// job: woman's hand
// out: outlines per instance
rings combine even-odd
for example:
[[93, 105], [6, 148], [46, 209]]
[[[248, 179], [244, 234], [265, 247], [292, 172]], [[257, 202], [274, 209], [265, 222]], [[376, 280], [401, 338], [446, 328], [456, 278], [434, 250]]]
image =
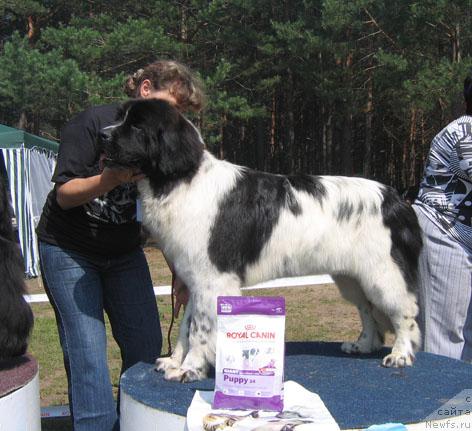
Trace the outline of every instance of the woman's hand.
[[63, 184], [59, 184], [56, 188], [56, 198], [58, 203], [61, 208], [67, 210], [84, 204], [92, 200], [97, 197], [109, 192], [120, 184], [139, 181], [146, 176], [130, 169], [105, 168], [100, 174], [86, 178], [75, 178]]
[[101, 154], [99, 160], [99, 168], [101, 172], [102, 181], [106, 184], [113, 188], [121, 184], [125, 183], [136, 182], [144, 178], [146, 176], [132, 169], [118, 168], [111, 168], [105, 167], [104, 161], [106, 158], [106, 154]]
[[172, 280], [172, 291], [175, 298], [174, 308], [173, 313], [175, 318], [178, 318], [181, 306], [183, 305], [184, 307], [188, 304], [190, 294], [188, 289], [182, 280], [178, 276], [173, 273]]
[[101, 174], [101, 178], [103, 183], [110, 186], [110, 190], [116, 187], [121, 184], [133, 182], [137, 182], [146, 176], [131, 169], [111, 168], [105, 167]]

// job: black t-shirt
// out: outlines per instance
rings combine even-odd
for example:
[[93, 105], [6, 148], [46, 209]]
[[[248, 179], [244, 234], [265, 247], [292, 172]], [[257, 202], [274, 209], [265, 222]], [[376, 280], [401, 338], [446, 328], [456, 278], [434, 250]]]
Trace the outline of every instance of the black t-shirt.
[[[56, 186], [48, 195], [37, 229], [39, 239], [50, 244], [92, 255], [118, 255], [131, 251], [139, 245], [140, 226], [136, 219], [136, 205], [137, 189], [134, 183], [120, 185], [106, 194], [78, 207], [66, 210], [61, 209], [56, 200]], [[101, 129], [115, 122], [119, 105], [104, 105], [90, 108], [76, 116], [63, 128], [56, 167], [52, 180], [57, 184], [65, 183], [74, 178], [86, 178], [100, 173], [99, 163], [100, 151], [98, 147], [98, 134]]]

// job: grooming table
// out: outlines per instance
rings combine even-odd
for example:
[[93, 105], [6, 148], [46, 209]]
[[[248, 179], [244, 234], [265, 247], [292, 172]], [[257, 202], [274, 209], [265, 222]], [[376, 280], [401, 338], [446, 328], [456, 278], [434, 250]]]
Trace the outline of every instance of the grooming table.
[[[464, 423], [463, 429], [472, 429], [472, 413], [458, 417], [451, 417], [449, 407], [443, 405], [463, 391], [468, 389], [467, 404], [455, 405], [456, 409], [472, 410], [472, 365], [442, 356], [419, 352], [414, 366], [401, 369], [385, 368], [381, 366], [381, 358], [388, 353], [387, 349], [373, 355], [351, 356], [340, 351], [340, 343], [302, 342], [288, 342], [286, 346], [285, 380], [294, 380], [309, 390], [318, 394], [342, 429], [364, 429], [372, 425], [393, 422], [408, 424], [408, 430], [436, 429], [430, 415], [435, 413], [434, 420], [455, 422], [455, 429], [460, 429], [457, 424]], [[214, 379], [210, 378], [202, 381], [183, 384], [164, 381], [163, 374], [155, 371], [151, 364], [138, 363], [124, 373], [121, 379], [121, 431], [139, 430], [144, 431], [185, 431], [185, 418], [195, 390], [214, 390]]]
[[41, 430], [40, 407], [39, 376], [37, 363], [35, 359], [28, 355], [18, 357], [7, 360], [0, 361], [0, 430], [12, 431], [17, 430], [37, 431]]

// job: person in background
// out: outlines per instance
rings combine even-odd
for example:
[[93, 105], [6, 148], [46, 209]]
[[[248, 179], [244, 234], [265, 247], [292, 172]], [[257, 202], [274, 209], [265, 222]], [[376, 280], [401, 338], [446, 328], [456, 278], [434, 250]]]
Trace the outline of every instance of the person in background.
[[[92, 107], [77, 115], [63, 128], [56, 168], [52, 180], [56, 185], [48, 196], [37, 228], [43, 283], [55, 312], [68, 382], [68, 392], [74, 431], [115, 431], [120, 428], [111, 385], [107, 360], [107, 345], [104, 312], [108, 315], [113, 335], [120, 349], [122, 361], [121, 373], [139, 361], [153, 363], [161, 353], [162, 337], [157, 307], [147, 261], [140, 245], [140, 224], [137, 219], [137, 188], [135, 183], [144, 176], [131, 170], [103, 168], [98, 139], [101, 129], [114, 123], [119, 109], [118, 103]], [[186, 66], [174, 61], [157, 61], [141, 69], [127, 80], [125, 87], [126, 95], [135, 98], [154, 98], [166, 100], [181, 111], [198, 111], [203, 107], [204, 95], [199, 80]], [[177, 280], [177, 306], [185, 302], [185, 287]]]
[[424, 245], [420, 259], [419, 324], [423, 334], [425, 351], [467, 361], [472, 361], [472, 170], [472, 75], [468, 75], [464, 82], [465, 114], [450, 123], [434, 138], [432, 142], [418, 196], [413, 206], [419, 219], [423, 231]]

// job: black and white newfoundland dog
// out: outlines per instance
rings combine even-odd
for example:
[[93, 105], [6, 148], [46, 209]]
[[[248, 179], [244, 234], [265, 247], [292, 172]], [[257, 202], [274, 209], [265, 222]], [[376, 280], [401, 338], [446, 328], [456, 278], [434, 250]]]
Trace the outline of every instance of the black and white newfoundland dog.
[[357, 341], [342, 344], [342, 350], [351, 353], [368, 353], [382, 348], [385, 329], [393, 330], [396, 337], [392, 351], [383, 360], [383, 366], [400, 367], [411, 365], [420, 342], [420, 332], [415, 319], [418, 309], [415, 296], [418, 258], [422, 244], [420, 230], [414, 211], [402, 201], [393, 189], [370, 180], [336, 176], [278, 175], [256, 171], [217, 159], [206, 151], [198, 130], [183, 116], [166, 102], [155, 100], [133, 100], [124, 105], [120, 122], [104, 131], [104, 148], [109, 166], [134, 167], [148, 176], [137, 184], [143, 202], [143, 221], [190, 291], [190, 301], [186, 308], [176, 347], [171, 357], [157, 359], [157, 366], [169, 380], [188, 381], [205, 378], [209, 365], [215, 362], [216, 299], [221, 295], [240, 295], [240, 287], [280, 277], [326, 273], [331, 274], [344, 297], [355, 304], [359, 311], [363, 328]]
[[19, 248], [14, 238], [14, 234], [11, 222], [11, 214], [5, 181], [0, 172], [0, 360], [22, 355], [26, 352], [28, 338], [33, 325], [33, 313], [22, 295], [26, 292], [23, 274], [23, 268]]

